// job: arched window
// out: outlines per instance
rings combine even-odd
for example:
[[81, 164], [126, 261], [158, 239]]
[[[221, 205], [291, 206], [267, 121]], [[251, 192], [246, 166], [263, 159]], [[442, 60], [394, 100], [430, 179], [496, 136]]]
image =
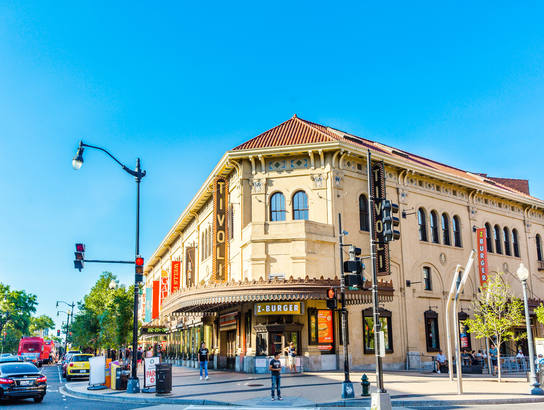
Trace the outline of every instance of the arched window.
[[499, 226], [495, 224], [494, 229], [494, 233], [495, 249], [496, 253], [501, 254], [502, 254], [501, 235], [501, 231]]
[[443, 212], [442, 217], [442, 223], [443, 243], [446, 245], [451, 245], [450, 236], [449, 218], [447, 214]]
[[299, 191], [294, 194], [293, 199], [293, 220], [308, 220], [308, 199], [306, 193], [303, 191]]
[[454, 245], [457, 247], [462, 247], [460, 224], [460, 222], [459, 218], [456, 214], [453, 218], [453, 225], [454, 241]]
[[369, 221], [368, 202], [367, 197], [363, 194], [362, 193], [359, 197], [359, 208], [360, 226], [360, 230], [363, 231], [369, 231], [369, 225], [370, 227]]
[[516, 229], [513, 229], [512, 232], [512, 238], [513, 252], [515, 257], [519, 257], [520, 254], [519, 251], [518, 234]]
[[286, 214], [285, 205], [285, 198], [283, 194], [278, 192], [271, 196], [270, 203], [270, 221], [285, 221]]
[[427, 233], [426, 216], [425, 210], [423, 208], [419, 208], [418, 211], [419, 236], [420, 241], [428, 241]]
[[509, 256], [511, 255], [510, 238], [510, 233], [508, 228], [506, 227], [503, 228], [504, 244], [504, 250], [505, 254]]
[[430, 219], [431, 237], [431, 241], [434, 243], [440, 243], [439, 239], [438, 216], [436, 211], [432, 210], [434, 211], [431, 211]]
[[535, 238], [536, 243], [537, 255], [537, 259], [538, 261], [542, 261], [543, 260], [542, 256], [541, 237], [538, 233]]
[[489, 223], [487, 223], [485, 224], [486, 234], [486, 239], [487, 251], [491, 253], [493, 253], [492, 239], [491, 234], [491, 227]]

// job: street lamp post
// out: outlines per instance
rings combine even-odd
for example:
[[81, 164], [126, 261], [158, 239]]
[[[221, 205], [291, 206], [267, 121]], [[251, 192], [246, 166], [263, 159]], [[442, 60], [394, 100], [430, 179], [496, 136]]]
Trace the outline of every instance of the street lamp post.
[[524, 303], [524, 307], [526, 326], [529, 355], [530, 369], [530, 385], [534, 387], [529, 392], [534, 395], [543, 395], [544, 391], [540, 387], [536, 374], [534, 349], [532, 332], [531, 329], [529, 312], [528, 308], [527, 285], [527, 280], [529, 276], [529, 271], [522, 262], [520, 265], [516, 273], [522, 284]]
[[[141, 169], [140, 162], [140, 158], [137, 158], [136, 165], [134, 171], [123, 164], [104, 148], [99, 147], [86, 144], [80, 141], [76, 154], [72, 161], [72, 165], [75, 170], [80, 169], [83, 163], [83, 153], [85, 147], [99, 150], [105, 153], [121, 166], [123, 170], [135, 178], [137, 186], [136, 211], [136, 241], [135, 250], [136, 258], [140, 257], [139, 242], [140, 199], [140, 183], [142, 178], [146, 175], [146, 171]], [[139, 295], [138, 290], [139, 278], [135, 272], [134, 295], [134, 304], [132, 352], [132, 372], [127, 384], [127, 393], [139, 393], [140, 389], [139, 380], [137, 376], [137, 343], [138, 321], [138, 299]]]
[[[67, 314], [67, 318], [65, 335], [65, 339], [64, 354], [66, 354], [67, 350], [67, 340], [69, 332], [69, 328], [71, 313], [65, 311], [59, 310], [61, 311], [57, 310], [57, 318], [59, 315], [59, 313], [63, 313]], [[58, 301], [57, 303], [57, 308], [58, 306]], [[72, 308], [72, 312], [73, 314], [73, 310]]]

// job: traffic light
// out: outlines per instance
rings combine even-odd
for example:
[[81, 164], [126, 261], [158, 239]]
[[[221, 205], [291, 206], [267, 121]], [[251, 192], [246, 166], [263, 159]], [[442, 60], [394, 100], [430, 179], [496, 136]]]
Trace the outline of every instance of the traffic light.
[[60, 333], [61, 333], [60, 329], [57, 329], [57, 337], [60, 337]]
[[81, 243], [76, 243], [75, 246], [76, 248], [74, 264], [74, 268], [79, 270], [81, 272], [84, 266], [84, 259], [85, 245]]
[[400, 231], [396, 229], [400, 226], [400, 222], [399, 218], [395, 215], [399, 213], [399, 208], [398, 204], [394, 204], [389, 200], [384, 199], [382, 202], [382, 215], [383, 233], [384, 241], [389, 242], [400, 239]]
[[344, 262], [344, 270], [345, 274], [344, 276], [345, 284], [348, 288], [355, 289], [362, 289], [364, 281], [363, 275], [364, 265], [361, 260], [360, 256], [362, 252], [361, 249], [350, 245], [349, 255], [350, 253], [350, 260]]
[[327, 299], [326, 297], [327, 308], [332, 309], [336, 309], [337, 305], [337, 301], [336, 292], [334, 288], [330, 288], [328, 289], [327, 290], [327, 295], [326, 293]]
[[143, 282], [144, 259], [144, 258], [139, 255], [137, 255], [135, 261], [135, 266], [136, 282], [138, 283]]

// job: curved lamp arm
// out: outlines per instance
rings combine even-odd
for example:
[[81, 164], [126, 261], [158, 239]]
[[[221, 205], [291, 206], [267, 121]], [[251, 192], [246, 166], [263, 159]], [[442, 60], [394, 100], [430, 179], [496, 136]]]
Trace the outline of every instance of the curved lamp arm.
[[100, 147], [87, 144], [83, 143], [83, 141], [80, 141], [77, 156], [81, 156], [83, 151], [83, 147], [91, 148], [96, 149], [102, 151], [112, 158], [116, 162], [121, 166], [123, 170], [138, 179], [142, 178], [146, 175], [146, 171], [141, 171], [139, 168], [139, 159], [138, 161], [136, 171], [129, 168], [122, 163], [106, 149]]

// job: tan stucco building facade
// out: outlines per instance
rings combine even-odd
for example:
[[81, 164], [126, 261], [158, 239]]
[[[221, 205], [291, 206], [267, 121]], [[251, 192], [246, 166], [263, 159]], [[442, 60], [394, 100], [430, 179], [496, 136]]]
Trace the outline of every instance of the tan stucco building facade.
[[[156, 316], [149, 324], [166, 327], [167, 334], [157, 338], [168, 341], [169, 352], [183, 358], [183, 363], [189, 365], [200, 341], [204, 340], [212, 352], [215, 366], [250, 372], [263, 372], [266, 357], [292, 341], [296, 344], [297, 364], [308, 370], [341, 368], [342, 343], [337, 312], [327, 311], [325, 299], [326, 289], [339, 286], [338, 214], [342, 215], [343, 229], [349, 232], [344, 241], [362, 248], [364, 257], [369, 255], [366, 155], [369, 148], [374, 159], [385, 163], [387, 197], [401, 206], [400, 239], [390, 244], [391, 275], [380, 278], [380, 301], [388, 351], [383, 361], [385, 369], [404, 369], [429, 363], [438, 350], [446, 348], [445, 301], [457, 264], [464, 265], [472, 249], [476, 248], [475, 228], [489, 227], [491, 247], [488, 257], [490, 273], [502, 271], [516, 294], [521, 296], [521, 286], [514, 273], [522, 261], [530, 270], [529, 289], [532, 306], [544, 297], [544, 264], [538, 242], [544, 233], [544, 201], [530, 196], [527, 181], [493, 178], [464, 171], [334, 129], [294, 117], [226, 153], [150, 258], [145, 268], [146, 288], [172, 274], [172, 261], [181, 261], [180, 290], [167, 289]], [[368, 290], [348, 292], [350, 358], [353, 368], [372, 368], [375, 364], [372, 336], [371, 296]], [[469, 318], [480, 283], [475, 270], [470, 275], [459, 304]], [[483, 348], [483, 342], [470, 337], [471, 349]], [[224, 181], [227, 195], [219, 196], [217, 181]], [[223, 199], [226, 207], [223, 221], [220, 213]], [[367, 267], [366, 280], [372, 275]]]

